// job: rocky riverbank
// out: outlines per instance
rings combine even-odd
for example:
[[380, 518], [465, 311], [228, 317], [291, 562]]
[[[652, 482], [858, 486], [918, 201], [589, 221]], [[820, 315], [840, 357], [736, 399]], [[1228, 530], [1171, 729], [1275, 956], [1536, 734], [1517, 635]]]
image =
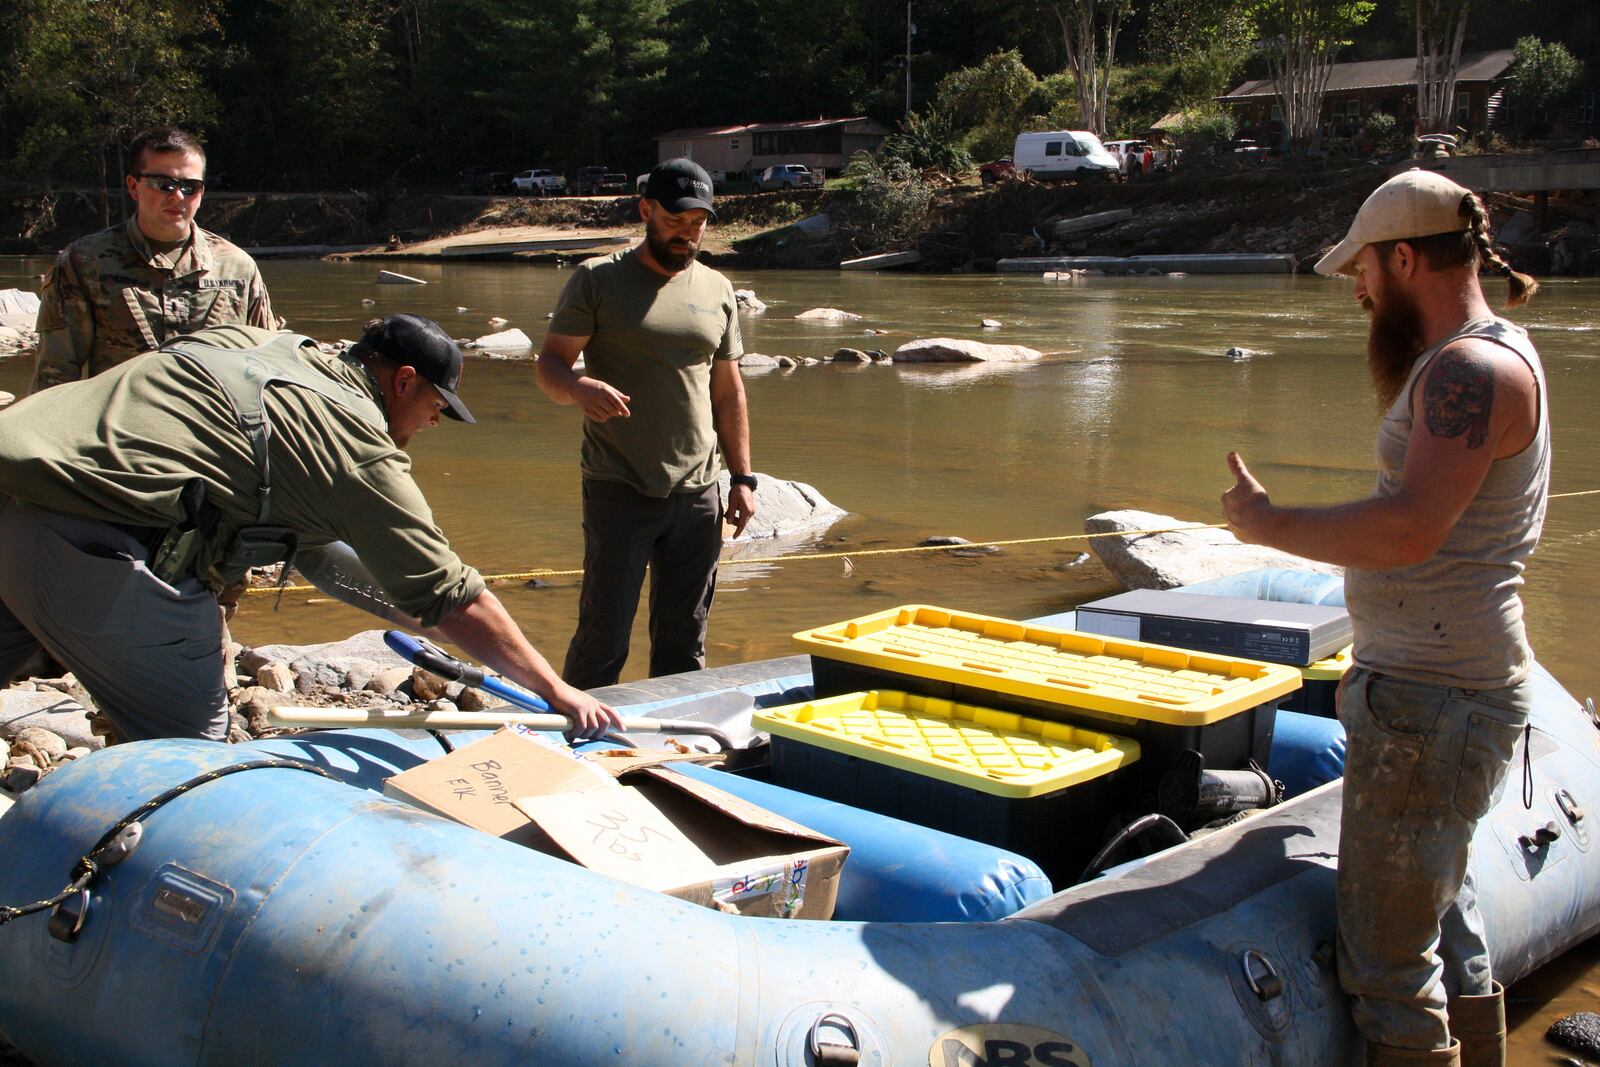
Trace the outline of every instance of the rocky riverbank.
[[[1370, 165], [1331, 169], [1196, 167], [1138, 182], [1074, 184], [1008, 180], [991, 187], [951, 182], [942, 184], [921, 233], [901, 244], [920, 253], [919, 271], [986, 272], [1001, 258], [1046, 254], [1289, 253], [1307, 271], [1320, 250], [1338, 241], [1363, 198], [1385, 178], [1387, 171]], [[361, 246], [399, 251], [449, 236], [495, 240], [495, 235], [533, 226], [571, 234], [633, 232], [638, 220], [633, 197], [511, 198], [393, 192], [328, 194], [210, 193], [203, 202], [200, 223], [246, 247]], [[706, 242], [706, 259], [724, 268], [835, 268], [841, 261], [872, 250], [860, 235], [835, 224], [851, 214], [849, 190], [832, 189], [719, 196], [718, 219]], [[1541, 231], [1531, 201], [1490, 193], [1496, 230], [1516, 266], [1540, 274], [1600, 274], [1600, 245], [1591, 201], [1553, 204]], [[48, 254], [105, 224], [106, 208], [96, 191], [57, 191], [0, 198], [0, 253]], [[1056, 236], [1063, 223], [1109, 212], [1124, 217], [1108, 225]]]

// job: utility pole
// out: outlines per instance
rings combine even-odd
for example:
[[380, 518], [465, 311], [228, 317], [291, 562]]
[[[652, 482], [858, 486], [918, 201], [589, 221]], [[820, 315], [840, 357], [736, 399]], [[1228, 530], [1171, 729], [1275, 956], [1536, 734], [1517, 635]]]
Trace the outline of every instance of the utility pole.
[[907, 0], [906, 9], [905, 85], [905, 116], [908, 121], [911, 113], [912, 85], [911, 57], [912, 47], [912, 37], [915, 29], [912, 19], [912, 0]]

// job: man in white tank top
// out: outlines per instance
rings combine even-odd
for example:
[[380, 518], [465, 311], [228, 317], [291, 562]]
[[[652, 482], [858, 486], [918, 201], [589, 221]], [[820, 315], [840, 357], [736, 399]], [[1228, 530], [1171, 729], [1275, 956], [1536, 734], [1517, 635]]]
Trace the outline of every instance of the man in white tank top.
[[1368, 1044], [1368, 1064], [1504, 1064], [1503, 990], [1493, 980], [1468, 862], [1473, 831], [1500, 787], [1528, 715], [1531, 660], [1518, 596], [1525, 561], [1539, 539], [1548, 491], [1550, 452], [1545, 382], [1538, 356], [1523, 330], [1494, 315], [1480, 287], [1479, 270], [1488, 267], [1509, 275], [1511, 307], [1526, 301], [1538, 285], [1505, 265], [1492, 247], [1480, 198], [1438, 173], [1413, 169], [1386, 182], [1365, 201], [1345, 239], [1317, 263], [1319, 273], [1353, 276], [1356, 297], [1371, 318], [1367, 359], [1383, 416], [1377, 442], [1378, 481], [1372, 497], [1338, 506], [1306, 508], [1276, 506], [1236, 453], [1227, 457], [1236, 482], [1221, 498], [1229, 524], [1240, 539], [1346, 567], [1346, 599], [1355, 629], [1355, 666], [1340, 685], [1339, 714], [1348, 734], [1338, 876], [1339, 976]]

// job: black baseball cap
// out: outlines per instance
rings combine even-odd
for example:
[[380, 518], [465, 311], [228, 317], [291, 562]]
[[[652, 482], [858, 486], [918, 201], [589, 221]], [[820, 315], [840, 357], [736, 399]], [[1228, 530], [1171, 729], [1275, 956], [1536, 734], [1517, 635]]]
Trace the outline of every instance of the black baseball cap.
[[351, 353], [358, 356], [368, 352], [398, 366], [408, 366], [436, 387], [446, 403], [445, 415], [472, 425], [476, 421], [457, 394], [464, 361], [460, 347], [434, 320], [408, 314], [397, 314], [380, 319], [370, 324]]
[[713, 204], [713, 185], [709, 174], [692, 160], [680, 157], [660, 163], [648, 175], [644, 196], [659, 203], [668, 211], [675, 213], [704, 208], [714, 218], [716, 214]]

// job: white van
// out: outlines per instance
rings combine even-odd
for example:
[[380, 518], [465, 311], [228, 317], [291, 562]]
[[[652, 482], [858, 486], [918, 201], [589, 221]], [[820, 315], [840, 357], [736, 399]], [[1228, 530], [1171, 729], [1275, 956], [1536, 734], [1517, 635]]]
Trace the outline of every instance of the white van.
[[1015, 170], [1020, 174], [1042, 180], [1057, 180], [1069, 178], [1111, 178], [1119, 172], [1118, 162], [1105, 148], [1094, 133], [1086, 131], [1050, 131], [1019, 134], [1016, 139], [1012, 157]]

